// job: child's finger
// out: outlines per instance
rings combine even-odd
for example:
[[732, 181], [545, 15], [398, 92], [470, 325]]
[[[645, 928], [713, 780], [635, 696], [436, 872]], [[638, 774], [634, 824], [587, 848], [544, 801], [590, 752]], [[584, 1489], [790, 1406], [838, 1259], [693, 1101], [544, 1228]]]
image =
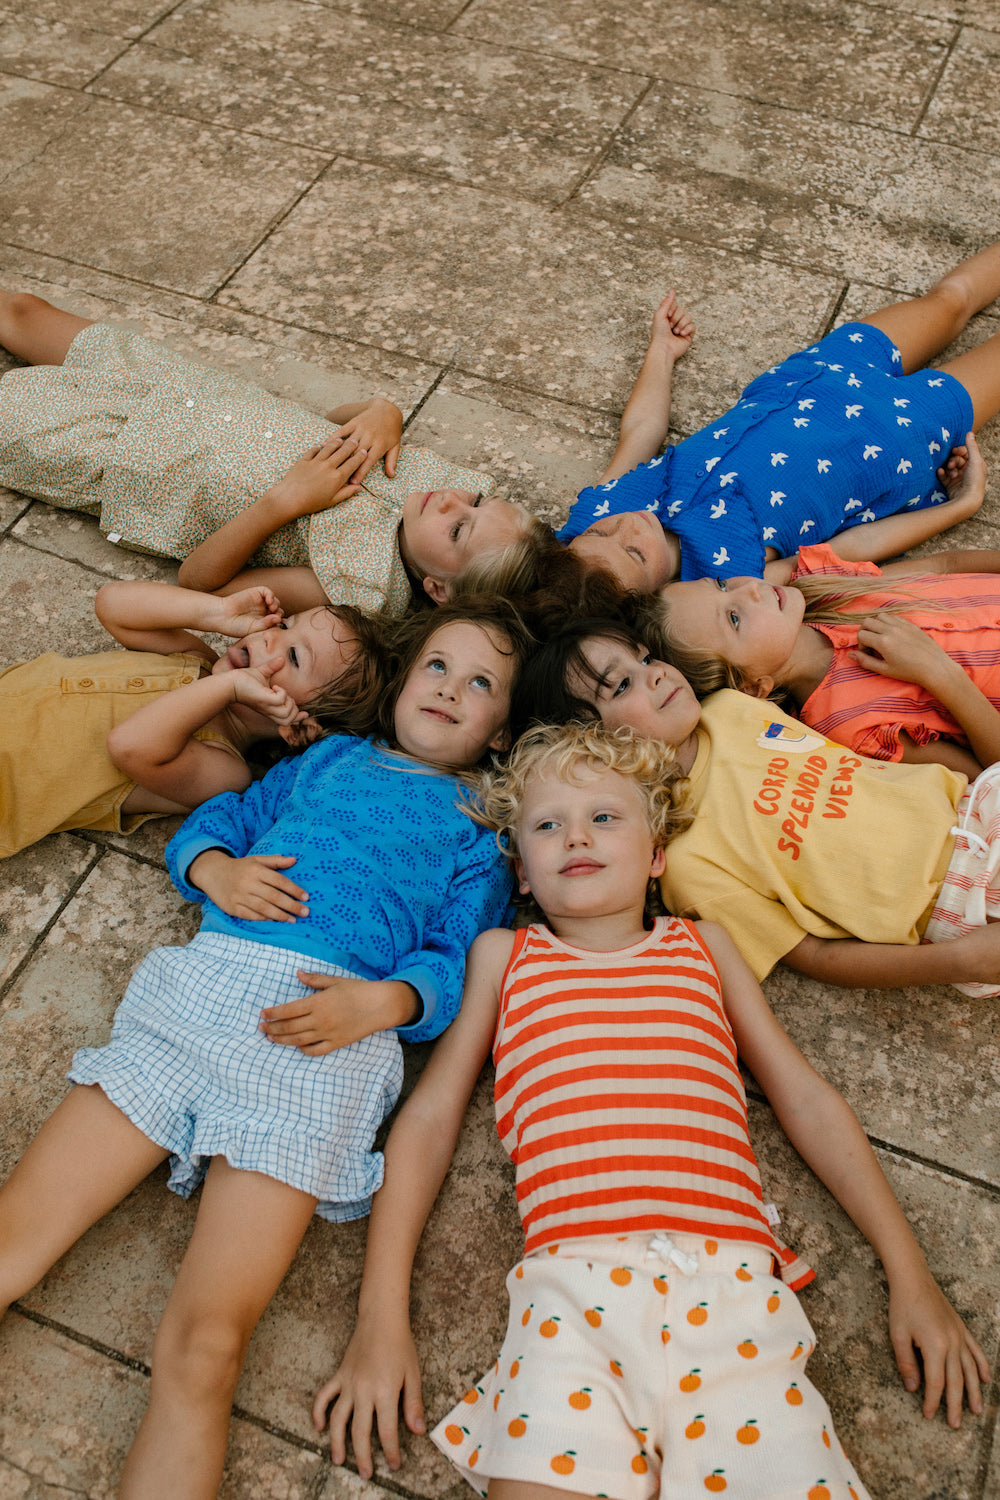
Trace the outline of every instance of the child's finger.
[[335, 1375], [320, 1388], [316, 1394], [312, 1410], [312, 1420], [317, 1431], [323, 1431], [331, 1417], [331, 1407], [341, 1389], [340, 1377]]
[[[376, 1417], [379, 1439], [385, 1458], [391, 1470], [398, 1470], [401, 1463], [398, 1427], [398, 1393], [394, 1391], [392, 1400], [384, 1393], [379, 1397], [376, 1408]], [[357, 1454], [357, 1444], [355, 1450]]]
[[924, 1399], [922, 1405], [922, 1415], [929, 1420], [935, 1415], [945, 1392], [946, 1378], [945, 1362], [938, 1353], [922, 1349], [924, 1369]]
[[409, 1430], [419, 1435], [426, 1431], [425, 1416], [419, 1372], [415, 1370], [407, 1375], [404, 1386], [402, 1407], [404, 1419]]
[[390, 478], [394, 477], [397, 462], [400, 454], [401, 444], [397, 442], [386, 452], [383, 462], [386, 475]]
[[371, 1440], [374, 1411], [371, 1400], [367, 1398], [362, 1402], [356, 1402], [351, 1420], [351, 1439], [359, 1474], [364, 1481], [372, 1477], [374, 1469]]
[[[300, 982], [315, 990], [335, 988], [335, 983], [333, 976], [321, 973], [311, 973], [303, 971], [296, 971], [296, 976]], [[306, 1002], [311, 1001], [312, 997], [304, 997]], [[295, 1003], [302, 1004], [301, 1002], [289, 1002], [289, 1004]]]

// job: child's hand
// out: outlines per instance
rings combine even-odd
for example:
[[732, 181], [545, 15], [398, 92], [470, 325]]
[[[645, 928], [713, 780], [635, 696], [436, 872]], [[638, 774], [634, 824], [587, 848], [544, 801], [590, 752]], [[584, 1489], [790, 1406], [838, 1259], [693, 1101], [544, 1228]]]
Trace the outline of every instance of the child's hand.
[[267, 586], [257, 586], [218, 597], [218, 617], [211, 626], [216, 632], [236, 639], [262, 630], [280, 622], [284, 615], [284, 611], [277, 596]]
[[257, 855], [234, 858], [218, 848], [201, 853], [192, 863], [188, 872], [189, 882], [201, 889], [225, 914], [242, 919], [290, 922], [309, 915], [308, 894], [279, 872], [297, 862], [293, 856]]
[[928, 1271], [924, 1279], [903, 1291], [890, 1289], [889, 1327], [897, 1364], [906, 1389], [916, 1393], [920, 1384], [920, 1367], [915, 1351], [919, 1349], [922, 1360], [924, 1384], [923, 1417], [930, 1419], [935, 1415], [943, 1395], [948, 1424], [955, 1429], [960, 1425], [964, 1393], [972, 1413], [981, 1414], [983, 1407], [980, 1383], [990, 1381], [990, 1367], [983, 1352]]
[[297, 971], [297, 978], [316, 992], [299, 999], [262, 1010], [260, 1028], [273, 1042], [297, 1047], [310, 1056], [324, 1055], [381, 1030], [405, 1024], [413, 1018], [415, 1011], [415, 991], [403, 981], [373, 981]]
[[965, 443], [954, 447], [950, 452], [944, 465], [937, 470], [937, 478], [948, 493], [950, 501], [966, 501], [968, 515], [974, 514], [980, 507], [985, 497], [986, 483], [986, 466], [973, 432], [966, 435]]
[[370, 398], [360, 413], [344, 423], [338, 430], [337, 437], [341, 439], [355, 439], [366, 456], [364, 462], [353, 477], [353, 482], [360, 484], [379, 459], [384, 457], [385, 474], [390, 478], [394, 475], [400, 449], [402, 432], [402, 412], [395, 404], [383, 398]]
[[329, 1422], [330, 1448], [333, 1464], [343, 1465], [346, 1455], [346, 1433], [349, 1426], [360, 1478], [367, 1481], [373, 1474], [371, 1443], [373, 1425], [377, 1423], [379, 1439], [389, 1468], [396, 1471], [400, 1466], [398, 1419], [401, 1392], [403, 1416], [409, 1431], [419, 1434], [425, 1431], [419, 1367], [416, 1349], [407, 1320], [386, 1319], [385, 1314], [367, 1321], [361, 1316], [338, 1370], [316, 1395], [312, 1418], [318, 1432]]
[[354, 495], [360, 488], [359, 472], [369, 457], [353, 437], [344, 437], [342, 428], [337, 434], [311, 449], [267, 492], [265, 498], [280, 512], [284, 522], [320, 512]]
[[695, 333], [695, 324], [688, 312], [677, 305], [674, 291], [670, 291], [661, 303], [653, 317], [650, 342], [664, 348], [676, 361], [689, 349]]
[[956, 665], [939, 644], [915, 624], [892, 612], [882, 611], [862, 619], [858, 631], [859, 648], [849, 652], [853, 660], [873, 673], [921, 685], [930, 690], [931, 682], [951, 673]]
[[240, 668], [232, 671], [230, 677], [235, 701], [264, 715], [279, 726], [295, 725], [307, 719], [307, 711], [298, 704], [283, 687], [276, 686], [271, 680], [273, 675], [285, 665], [281, 657], [275, 656], [255, 668]]

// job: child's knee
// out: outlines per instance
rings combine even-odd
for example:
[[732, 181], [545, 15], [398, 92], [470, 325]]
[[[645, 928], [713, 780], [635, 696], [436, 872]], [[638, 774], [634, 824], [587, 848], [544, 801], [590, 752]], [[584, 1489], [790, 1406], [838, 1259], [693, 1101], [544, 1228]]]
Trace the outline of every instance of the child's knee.
[[29, 330], [45, 312], [51, 310], [51, 305], [43, 299], [33, 294], [25, 292], [0, 292], [0, 317], [5, 331]]
[[925, 300], [935, 302], [952, 321], [956, 336], [978, 309], [977, 288], [961, 266], [949, 272], [925, 293]]
[[152, 1363], [154, 1379], [168, 1384], [195, 1404], [231, 1398], [239, 1378], [252, 1330], [244, 1328], [238, 1320], [221, 1313], [202, 1313], [196, 1316], [172, 1314], [168, 1306], [156, 1335]]

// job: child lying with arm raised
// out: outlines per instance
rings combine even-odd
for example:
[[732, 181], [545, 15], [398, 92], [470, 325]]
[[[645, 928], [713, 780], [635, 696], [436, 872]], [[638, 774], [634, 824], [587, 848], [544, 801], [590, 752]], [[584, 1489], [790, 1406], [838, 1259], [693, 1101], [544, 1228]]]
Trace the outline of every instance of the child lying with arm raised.
[[508, 1500], [558, 1493], [640, 1500], [655, 1493], [687, 1500], [730, 1487], [745, 1500], [806, 1491], [825, 1480], [860, 1500], [867, 1492], [835, 1439], [829, 1408], [804, 1373], [813, 1337], [792, 1289], [812, 1277], [769, 1229], [749, 1138], [737, 1048], [797, 1149], [875, 1246], [889, 1279], [891, 1340], [906, 1389], [917, 1391], [923, 1360], [926, 1418], [944, 1401], [950, 1425], [959, 1426], [963, 1397], [980, 1413], [987, 1360], [938, 1287], [852, 1110], [809, 1065], [775, 1018], [735, 946], [717, 925], [647, 915], [648, 886], [669, 866], [678, 773], [671, 750], [623, 731], [575, 726], [531, 731], [483, 790], [483, 819], [505, 835], [521, 888], [540, 907], [539, 921], [516, 932], [486, 932], [472, 947], [462, 1007], [394, 1125], [386, 1146], [386, 1178], [373, 1206], [357, 1326], [338, 1372], [315, 1398], [315, 1425], [329, 1423], [332, 1456], [342, 1463], [349, 1425], [362, 1478], [371, 1476], [371, 1428], [375, 1421], [391, 1468], [398, 1467], [398, 1399], [410, 1430], [424, 1430], [418, 1364], [407, 1316], [411, 1267], [420, 1232], [447, 1169], [469, 1095], [492, 1044], [498, 1131], [515, 1161], [526, 1254], [509, 1276], [509, 1332], [495, 1366], [436, 1427], [433, 1438], [479, 1493]]
[[[323, 727], [348, 727], [379, 689], [385, 674], [382, 626], [351, 606], [322, 606], [286, 617], [271, 590], [260, 586], [223, 598], [153, 582], [114, 582], [101, 588], [95, 605], [101, 622], [127, 650], [67, 658], [52, 652], [0, 672], [0, 706], [6, 731], [0, 766], [3, 782], [0, 857], [7, 857], [52, 832], [76, 828], [131, 833], [151, 817], [186, 812], [218, 793], [245, 790], [252, 776], [244, 755], [254, 743], [272, 738], [303, 745]], [[195, 631], [233, 636], [234, 644], [220, 657]]]

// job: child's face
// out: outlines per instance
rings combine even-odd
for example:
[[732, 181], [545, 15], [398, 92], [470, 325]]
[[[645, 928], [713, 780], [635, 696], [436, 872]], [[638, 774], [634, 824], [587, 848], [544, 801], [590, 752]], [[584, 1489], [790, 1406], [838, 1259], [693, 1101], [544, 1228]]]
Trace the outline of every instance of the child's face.
[[655, 848], [643, 799], [633, 780], [609, 770], [595, 770], [581, 760], [571, 768], [572, 781], [559, 779], [553, 772], [534, 773], [527, 778], [517, 823], [518, 856], [515, 864], [522, 894], [531, 893], [548, 918], [614, 915], [627, 909], [643, 907], [648, 879], [663, 873], [665, 852]]
[[673, 564], [663, 527], [653, 513], [645, 511], [625, 513], [597, 521], [570, 543], [570, 549], [586, 564], [601, 567], [612, 574], [625, 589], [640, 593], [653, 593], [673, 577]]
[[508, 739], [507, 725], [515, 658], [503, 652], [489, 631], [475, 622], [453, 621], [434, 633], [409, 673], [397, 701], [394, 716], [395, 739], [401, 749], [427, 763], [449, 769], [467, 769], [477, 764], [488, 750], [504, 748]]
[[669, 603], [671, 631], [685, 644], [703, 646], [743, 673], [750, 683], [765, 675], [780, 682], [804, 624], [805, 597], [799, 589], [777, 587], [754, 577], [739, 577], [726, 580], [708, 578], [672, 584], [666, 597]]
[[674, 667], [652, 659], [642, 646], [634, 647], [610, 638], [595, 636], [583, 643], [582, 652], [598, 682], [573, 674], [567, 684], [571, 693], [595, 708], [604, 724], [611, 728], [627, 726], [639, 734], [679, 746], [694, 732], [700, 717], [700, 705], [687, 679]]
[[287, 617], [278, 624], [261, 631], [252, 633], [233, 643], [213, 666], [213, 674], [249, 667], [260, 668], [264, 663], [280, 658], [280, 665], [270, 678], [270, 683], [285, 690], [296, 704], [305, 705], [323, 688], [338, 677], [353, 659], [358, 647], [357, 638], [340, 619], [325, 607], [321, 606]]
[[425, 590], [435, 603], [443, 603], [448, 595], [448, 584], [467, 566], [475, 555], [519, 541], [523, 535], [524, 519], [520, 511], [508, 502], [462, 490], [447, 489], [428, 492], [410, 492], [404, 499], [400, 537], [402, 555], [409, 568], [423, 580]]

